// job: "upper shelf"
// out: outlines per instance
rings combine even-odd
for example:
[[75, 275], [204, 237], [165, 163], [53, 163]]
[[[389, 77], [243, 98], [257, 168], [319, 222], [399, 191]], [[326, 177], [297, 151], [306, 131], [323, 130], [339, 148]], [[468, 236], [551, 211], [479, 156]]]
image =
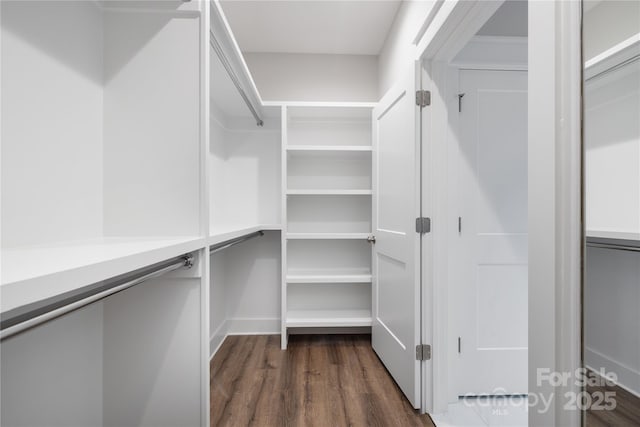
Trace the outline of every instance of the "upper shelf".
[[611, 239], [629, 241], [640, 241], [640, 233], [636, 232], [610, 231], [612, 230], [587, 230], [586, 235], [587, 239], [591, 238], [604, 239]]
[[206, 239], [197, 237], [177, 237], [173, 238], [106, 238], [88, 241], [64, 243], [52, 245], [2, 249], [2, 270], [0, 311], [4, 312], [11, 309], [48, 298], [131, 271], [180, 255], [203, 248]]
[[340, 189], [287, 189], [287, 195], [371, 195], [373, 190], [362, 190]]
[[251, 117], [254, 122], [261, 126], [267, 117], [261, 97], [248, 67], [224, 13], [219, 0], [213, 0], [211, 4], [211, 20], [210, 45], [211, 49], [210, 80], [211, 102], [212, 112], [217, 116], [222, 115], [221, 120], [229, 123], [241, 117]]
[[251, 225], [247, 225], [232, 227], [221, 229], [212, 229], [208, 241], [208, 245], [213, 245], [240, 237], [259, 231], [277, 231], [282, 230], [282, 226], [278, 224], [255, 224]]
[[626, 62], [640, 55], [640, 32], [614, 46], [600, 54], [586, 61], [584, 68], [585, 79], [589, 79], [603, 72]]
[[349, 146], [347, 145], [343, 146], [325, 145], [327, 146], [319, 145], [290, 145], [285, 148], [289, 152], [372, 152], [372, 146], [365, 146], [361, 145], [357, 146]]

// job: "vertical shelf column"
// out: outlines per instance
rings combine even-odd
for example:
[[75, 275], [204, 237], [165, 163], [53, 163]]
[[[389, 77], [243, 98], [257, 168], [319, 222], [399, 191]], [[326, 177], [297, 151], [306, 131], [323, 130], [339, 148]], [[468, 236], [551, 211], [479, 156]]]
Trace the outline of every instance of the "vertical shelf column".
[[282, 349], [287, 347], [287, 335], [291, 328], [316, 328], [371, 327], [371, 247], [367, 239], [371, 232], [372, 163], [371, 128], [371, 104], [293, 104], [283, 107], [282, 184], [283, 188], [282, 281]]

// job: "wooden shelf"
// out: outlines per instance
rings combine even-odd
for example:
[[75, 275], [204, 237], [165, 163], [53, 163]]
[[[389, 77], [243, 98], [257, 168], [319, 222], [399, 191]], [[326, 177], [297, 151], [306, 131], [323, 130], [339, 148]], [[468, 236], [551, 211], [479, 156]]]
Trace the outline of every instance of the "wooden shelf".
[[366, 240], [370, 235], [370, 233], [288, 233], [286, 237], [290, 240], [318, 240], [322, 239], [329, 240], [344, 240], [342, 239], [350, 240]]
[[62, 243], [54, 245], [2, 249], [2, 283], [1, 288], [2, 298], [0, 307], [2, 312], [24, 305], [62, 294], [90, 284], [94, 283], [205, 247], [206, 239], [198, 237], [186, 237], [182, 238], [150, 238], [146, 239], [116, 238], [107, 238], [87, 241]]
[[288, 189], [286, 193], [288, 195], [372, 195], [372, 190], [348, 190], [326, 189]]
[[347, 327], [372, 326], [372, 316], [370, 310], [292, 310], [287, 312], [286, 323], [286, 327]]

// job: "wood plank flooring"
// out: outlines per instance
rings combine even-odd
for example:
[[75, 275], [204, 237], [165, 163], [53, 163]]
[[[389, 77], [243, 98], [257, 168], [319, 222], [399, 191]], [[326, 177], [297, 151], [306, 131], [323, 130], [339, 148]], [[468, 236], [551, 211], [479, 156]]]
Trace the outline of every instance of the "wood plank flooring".
[[288, 350], [280, 351], [280, 337], [276, 335], [263, 336], [231, 336], [227, 338], [211, 362], [211, 426], [219, 427], [228, 426], [305, 426], [331, 427], [354, 426], [435, 426], [427, 415], [420, 415], [413, 409], [372, 350], [369, 335], [291, 335]]
[[[622, 388], [614, 385], [605, 385], [601, 386], [587, 386], [587, 392], [591, 394], [593, 402], [599, 402], [603, 405], [607, 404], [601, 400], [604, 392], [615, 392], [616, 407], [612, 410], [588, 410], [586, 414], [586, 427], [599, 427], [622, 426], [627, 427], [636, 426], [640, 426], [640, 398], [634, 395]], [[597, 374], [589, 371], [590, 376], [600, 377]]]

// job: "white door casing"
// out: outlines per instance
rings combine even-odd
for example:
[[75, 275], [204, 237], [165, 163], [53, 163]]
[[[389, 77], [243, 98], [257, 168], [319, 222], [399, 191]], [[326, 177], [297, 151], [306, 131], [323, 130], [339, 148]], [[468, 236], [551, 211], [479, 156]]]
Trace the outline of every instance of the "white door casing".
[[420, 362], [416, 360], [415, 346], [420, 343], [420, 272], [419, 255], [420, 235], [415, 232], [415, 220], [419, 211], [419, 186], [420, 148], [417, 137], [416, 118], [419, 110], [415, 102], [416, 78], [414, 68], [399, 83], [387, 92], [373, 112], [373, 228], [376, 239], [373, 252], [373, 311], [372, 346], [398, 385], [415, 408], [420, 408]]
[[500, 71], [460, 70], [459, 92], [464, 94], [459, 115], [458, 204], [461, 227], [450, 253], [452, 260], [451, 266], [452, 302], [458, 312], [453, 332], [461, 338], [455, 372], [458, 395], [501, 394], [527, 394], [527, 361], [528, 333], [527, 310], [528, 299], [527, 202], [527, 73], [522, 71]]

